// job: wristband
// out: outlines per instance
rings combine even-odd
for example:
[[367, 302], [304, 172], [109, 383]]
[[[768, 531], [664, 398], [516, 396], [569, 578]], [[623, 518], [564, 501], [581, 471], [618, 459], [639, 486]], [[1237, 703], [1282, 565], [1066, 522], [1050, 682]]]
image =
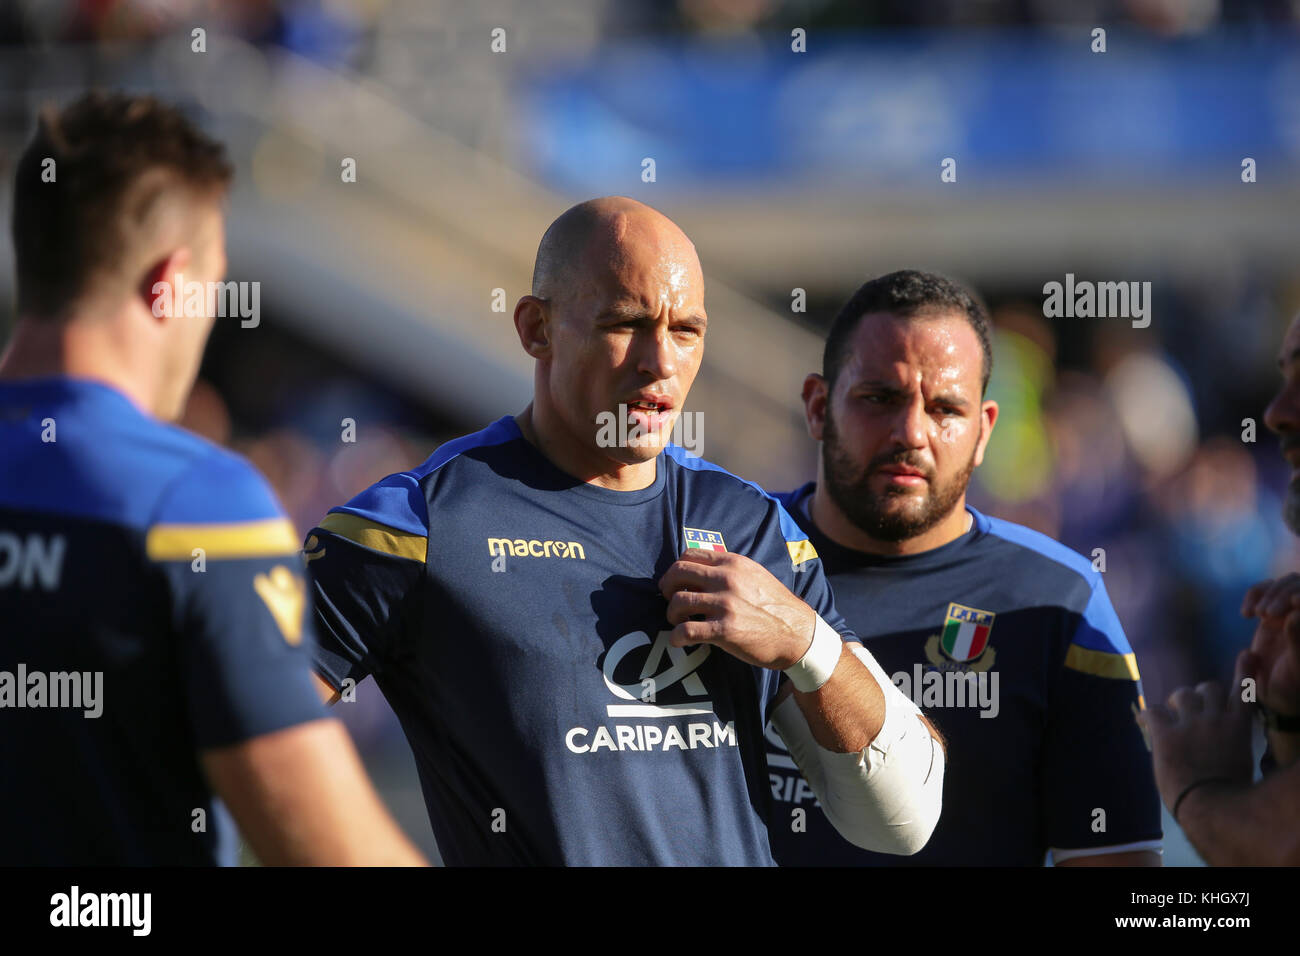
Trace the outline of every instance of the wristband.
[[830, 678], [839, 660], [844, 643], [838, 632], [817, 615], [811, 645], [799, 660], [784, 671], [798, 692], [811, 693], [822, 687]]
[[1287, 733], [1300, 733], [1300, 715], [1289, 715], [1270, 710], [1256, 700], [1255, 705], [1265, 729]]
[[1205, 778], [1195, 781], [1187, 786], [1176, 799], [1171, 809], [1171, 814], [1177, 823], [1178, 809], [1185, 798], [1195, 789], [1207, 783], [1234, 783], [1231, 779], [1219, 776]]

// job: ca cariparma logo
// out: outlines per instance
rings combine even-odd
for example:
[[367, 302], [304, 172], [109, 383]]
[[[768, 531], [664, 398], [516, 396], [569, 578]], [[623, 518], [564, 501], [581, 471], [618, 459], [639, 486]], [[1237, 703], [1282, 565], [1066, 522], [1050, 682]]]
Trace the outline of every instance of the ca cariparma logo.
[[[638, 701], [633, 704], [612, 704], [607, 707], [608, 716], [647, 716], [654, 717], [714, 714], [712, 702], [706, 699], [673, 703], [660, 703], [660, 695], [667, 691], [670, 698], [685, 695], [695, 698], [706, 698], [708, 693], [700, 676], [696, 673], [712, 651], [712, 646], [707, 644], [698, 645], [689, 651], [669, 644], [670, 631], [660, 631], [653, 644], [645, 633], [637, 631], [624, 636], [612, 645], [606, 655], [602, 673], [606, 685], [615, 696], [626, 701]], [[626, 667], [620, 668], [626, 659], [635, 668], [634, 651], [648, 645], [648, 650], [634, 683], [619, 683], [618, 676], [626, 680]]]
[[989, 642], [995, 618], [995, 613], [951, 602], [948, 607], [942, 632], [929, 638], [925, 646], [925, 653], [930, 662], [940, 669], [956, 669], [978, 672], [987, 671], [994, 663], [995, 653]]
[[[587, 754], [603, 750], [641, 752], [737, 746], [734, 720], [720, 723], [699, 670], [712, 653], [712, 645], [702, 644], [690, 649], [672, 646], [669, 642], [671, 631], [663, 630], [653, 640], [641, 630], [622, 636], [608, 649], [601, 670], [605, 686], [616, 700], [605, 707], [608, 718], [633, 719], [637, 722], [620, 722], [593, 728], [573, 727], [565, 735], [566, 746], [572, 753]], [[683, 723], [676, 718], [694, 718]]]

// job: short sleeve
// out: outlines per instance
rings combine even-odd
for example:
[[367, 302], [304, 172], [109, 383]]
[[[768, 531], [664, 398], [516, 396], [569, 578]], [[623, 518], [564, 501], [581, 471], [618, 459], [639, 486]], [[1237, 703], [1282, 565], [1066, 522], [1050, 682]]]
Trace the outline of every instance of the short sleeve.
[[311, 679], [310, 663], [314, 641], [306, 607], [306, 595], [296, 533], [266, 483], [246, 461], [226, 451], [202, 459], [171, 483], [161, 498], [145, 535], [146, 557], [165, 577], [170, 597], [173, 629], [178, 636], [177, 659], [180, 683], [197, 747], [203, 750], [227, 745], [326, 716]]
[[1103, 585], [1098, 579], [1064, 653], [1050, 705], [1045, 746], [1044, 806], [1047, 813], [1047, 838], [1056, 861], [1092, 851], [1158, 849], [1162, 838], [1160, 804], [1148, 741], [1136, 718], [1144, 706], [1138, 666]]
[[314, 666], [336, 690], [346, 678], [358, 682], [371, 673], [381, 673], [400, 652], [402, 638], [414, 624], [420, 584], [425, 567], [428, 547], [427, 510], [416, 480], [406, 473], [384, 479], [344, 506], [332, 510], [308, 536], [303, 549], [308, 566], [315, 624], [320, 638]]

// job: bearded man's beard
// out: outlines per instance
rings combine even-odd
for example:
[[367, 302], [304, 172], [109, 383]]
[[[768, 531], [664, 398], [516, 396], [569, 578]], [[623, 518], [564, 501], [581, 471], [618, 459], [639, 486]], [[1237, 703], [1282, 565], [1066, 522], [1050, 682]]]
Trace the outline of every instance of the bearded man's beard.
[[[828, 404], [824, 426], [822, 454], [826, 487], [833, 501], [855, 526], [876, 540], [891, 542], [899, 542], [921, 535], [935, 526], [951, 512], [965, 493], [975, 466], [975, 451], [965, 466], [947, 484], [935, 485], [933, 472], [916, 454], [902, 449], [891, 455], [879, 456], [862, 469], [842, 448], [832, 414]], [[881, 495], [871, 490], [870, 481], [876, 469], [890, 464], [907, 466], [923, 471], [930, 483], [922, 496], [907, 488], [891, 488]], [[896, 507], [900, 498], [915, 499], [916, 503], [908, 507]]]
[[1293, 534], [1300, 535], [1300, 478], [1289, 483], [1284, 495], [1283, 513], [1284, 521]]

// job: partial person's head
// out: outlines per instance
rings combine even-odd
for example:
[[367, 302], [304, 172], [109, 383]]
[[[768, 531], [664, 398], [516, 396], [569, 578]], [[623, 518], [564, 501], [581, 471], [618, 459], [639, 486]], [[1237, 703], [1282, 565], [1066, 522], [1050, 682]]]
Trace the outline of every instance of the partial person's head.
[[[520, 299], [515, 311], [515, 323], [524, 348], [536, 361], [534, 408], [558, 424], [572, 440], [597, 448], [613, 463], [634, 464], [654, 458], [666, 443], [700, 366], [707, 321], [702, 270], [693, 244], [673, 221], [643, 203], [620, 196], [590, 200], [568, 209], [546, 229], [537, 253], [531, 294]], [[610, 416], [618, 415], [624, 405], [631, 442], [608, 444]]]
[[900, 542], [925, 533], [962, 505], [972, 472], [980, 463], [997, 415], [996, 403], [984, 400], [992, 364], [988, 314], [972, 295], [950, 279], [907, 269], [868, 281], [849, 300], [834, 321], [825, 344], [822, 374], [808, 375], [802, 392], [810, 435], [822, 442], [821, 487], [854, 525], [877, 541]]
[[1278, 363], [1282, 376], [1282, 383], [1276, 395], [1266, 409], [1264, 418], [1266, 426], [1279, 436], [1281, 452], [1292, 468], [1292, 474], [1286, 492], [1284, 504], [1284, 520], [1293, 533], [1300, 535], [1300, 313], [1293, 319], [1284, 337], [1278, 359]]
[[62, 109], [48, 108], [40, 114], [37, 132], [17, 163], [12, 218], [19, 319], [35, 323], [121, 323], [114, 336], [157, 369], [153, 412], [167, 418], [177, 417], [193, 384], [213, 320], [209, 298], [199, 316], [172, 307], [182, 297], [154, 291], [221, 280], [226, 268], [222, 202], [233, 172], [221, 145], [199, 132], [178, 110], [148, 97], [90, 93]]

